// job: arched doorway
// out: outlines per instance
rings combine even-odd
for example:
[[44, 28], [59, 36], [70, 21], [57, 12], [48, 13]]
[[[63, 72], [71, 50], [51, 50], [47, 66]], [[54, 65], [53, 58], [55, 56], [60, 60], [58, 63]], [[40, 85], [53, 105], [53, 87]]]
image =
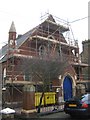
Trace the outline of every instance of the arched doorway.
[[65, 101], [72, 97], [72, 79], [68, 76], [67, 75], [64, 79], [63, 84], [63, 91], [64, 99]]

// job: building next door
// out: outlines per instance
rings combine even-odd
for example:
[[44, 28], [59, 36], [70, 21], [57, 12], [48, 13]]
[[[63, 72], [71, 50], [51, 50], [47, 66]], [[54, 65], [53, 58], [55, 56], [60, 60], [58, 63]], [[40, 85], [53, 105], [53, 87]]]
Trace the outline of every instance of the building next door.
[[70, 98], [72, 98], [72, 79], [68, 76], [66, 76], [63, 83], [63, 87], [64, 99], [65, 101], [69, 99]]

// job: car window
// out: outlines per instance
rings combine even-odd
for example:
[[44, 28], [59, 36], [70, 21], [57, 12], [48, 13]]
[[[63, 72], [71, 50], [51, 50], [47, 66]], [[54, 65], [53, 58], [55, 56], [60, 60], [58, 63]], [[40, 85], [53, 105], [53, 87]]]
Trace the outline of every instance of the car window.
[[83, 95], [81, 98], [82, 103], [83, 102], [86, 101], [90, 101], [90, 94], [85, 94], [87, 95]]

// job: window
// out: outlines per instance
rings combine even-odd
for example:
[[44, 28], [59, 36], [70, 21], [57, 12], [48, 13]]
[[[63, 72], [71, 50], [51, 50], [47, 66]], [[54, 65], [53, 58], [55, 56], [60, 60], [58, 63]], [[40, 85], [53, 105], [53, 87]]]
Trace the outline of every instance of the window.
[[23, 77], [25, 81], [32, 81], [32, 78], [29, 72], [25, 72], [24, 76]]
[[61, 51], [62, 53], [61, 48], [61, 46], [58, 46], [57, 51], [58, 49], [58, 56], [61, 56]]
[[6, 68], [4, 68], [3, 71], [3, 84], [2, 82], [3, 86], [4, 86], [6, 78], [6, 71], [7, 73]]
[[90, 94], [85, 94], [87, 95], [83, 95], [81, 98], [81, 101], [83, 102], [87, 101], [85, 102], [90, 101]]
[[39, 48], [39, 55], [42, 56], [46, 55], [46, 49], [44, 45], [41, 45]]

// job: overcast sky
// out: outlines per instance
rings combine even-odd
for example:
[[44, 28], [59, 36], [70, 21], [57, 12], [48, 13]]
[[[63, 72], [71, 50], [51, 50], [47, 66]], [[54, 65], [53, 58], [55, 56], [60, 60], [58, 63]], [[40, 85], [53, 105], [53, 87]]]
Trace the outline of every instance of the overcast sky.
[[[7, 43], [8, 39], [8, 32], [10, 28], [12, 21], [14, 21], [17, 33], [18, 34], [23, 34], [37, 25], [41, 22], [41, 18], [40, 20], [41, 15], [43, 15], [48, 12], [53, 15], [65, 20], [71, 22], [75, 20], [81, 19], [88, 16], [88, 4], [89, 0], [0, 0], [0, 47], [6, 43]], [[81, 44], [83, 40], [88, 39], [88, 18], [85, 18], [85, 19], [74, 22], [70, 24], [74, 35], [75, 40], [76, 39], [78, 39], [80, 47], [80, 52], [82, 47], [82, 44]]]

